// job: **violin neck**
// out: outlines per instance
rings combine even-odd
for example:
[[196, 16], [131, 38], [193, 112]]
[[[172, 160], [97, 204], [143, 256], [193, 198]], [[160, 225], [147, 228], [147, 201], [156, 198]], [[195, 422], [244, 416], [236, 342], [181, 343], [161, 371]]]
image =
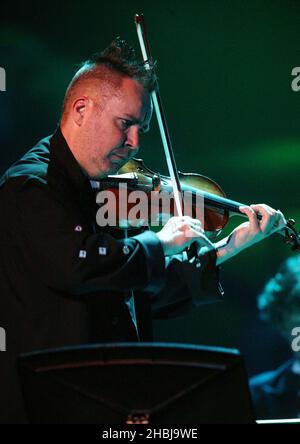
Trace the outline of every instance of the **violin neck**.
[[244, 215], [244, 214], [240, 212], [239, 207], [243, 206], [247, 206], [246, 205], [236, 201], [219, 196], [206, 192], [203, 193], [205, 203], [206, 205], [211, 206], [225, 210], [235, 214], [239, 214]]
[[[204, 206], [206, 205], [214, 208], [218, 208], [229, 212], [235, 214], [239, 214], [242, 216], [246, 216], [240, 212], [239, 207], [246, 205], [236, 201], [214, 194], [201, 190], [196, 190], [188, 185], [184, 184], [182, 187], [182, 192], [190, 192], [195, 196], [199, 196], [204, 198]], [[170, 185], [163, 186], [166, 191], [172, 192], [172, 189]]]

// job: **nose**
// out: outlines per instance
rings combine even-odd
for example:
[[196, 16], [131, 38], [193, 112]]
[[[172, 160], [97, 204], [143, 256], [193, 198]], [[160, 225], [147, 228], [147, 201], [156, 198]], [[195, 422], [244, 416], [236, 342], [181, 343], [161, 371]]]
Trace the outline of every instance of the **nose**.
[[136, 151], [139, 147], [139, 130], [138, 125], [132, 125], [132, 126], [128, 128], [127, 134], [127, 138], [125, 144], [127, 146], [133, 149], [136, 149]]

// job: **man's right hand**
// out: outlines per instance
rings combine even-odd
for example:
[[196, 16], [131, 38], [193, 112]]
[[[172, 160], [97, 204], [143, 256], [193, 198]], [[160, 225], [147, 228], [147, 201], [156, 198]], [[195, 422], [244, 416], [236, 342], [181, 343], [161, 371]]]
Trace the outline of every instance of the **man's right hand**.
[[199, 249], [205, 245], [211, 249], [215, 248], [210, 240], [205, 235], [200, 220], [191, 218], [190, 216], [186, 216], [180, 217], [176, 216], [171, 218], [170, 218], [162, 230], [156, 233], [162, 244], [165, 256], [168, 256], [180, 253], [183, 251], [195, 242], [199, 245]]

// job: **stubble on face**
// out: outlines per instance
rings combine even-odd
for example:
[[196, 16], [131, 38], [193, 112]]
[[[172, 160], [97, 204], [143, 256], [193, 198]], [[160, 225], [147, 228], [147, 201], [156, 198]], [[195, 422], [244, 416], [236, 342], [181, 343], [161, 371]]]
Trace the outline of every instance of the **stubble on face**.
[[[149, 95], [139, 83], [132, 79], [128, 78], [124, 78], [120, 87], [112, 90], [111, 94], [93, 99], [93, 108], [91, 112], [90, 118], [85, 127], [85, 140], [88, 141], [85, 153], [89, 167], [88, 173], [92, 178], [99, 179], [110, 174], [114, 174], [136, 154], [138, 149], [126, 146], [127, 137], [125, 131], [120, 127], [122, 119], [131, 118], [143, 125], [145, 120], [150, 120], [151, 116], [150, 107], [150, 99]], [[148, 126], [150, 122], [146, 122]]]

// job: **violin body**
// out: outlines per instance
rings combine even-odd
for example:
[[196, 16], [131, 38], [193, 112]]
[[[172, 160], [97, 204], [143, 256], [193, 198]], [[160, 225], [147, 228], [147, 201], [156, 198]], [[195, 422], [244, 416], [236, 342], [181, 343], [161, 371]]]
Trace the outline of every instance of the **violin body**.
[[[210, 205], [205, 202], [205, 194], [209, 194], [225, 198], [225, 194], [221, 187], [213, 180], [203, 175], [196, 173], [185, 173], [178, 171], [182, 193], [191, 193], [192, 201], [190, 205], [187, 199], [183, 199], [183, 208], [184, 214], [201, 220], [203, 226], [206, 233], [211, 239], [222, 230], [227, 223], [229, 218], [229, 210], [222, 208], [218, 208], [211, 204]], [[137, 173], [140, 183], [147, 181], [152, 184], [152, 190], [159, 193], [165, 192], [172, 193], [172, 185], [169, 177], [154, 172], [145, 165], [142, 159], [131, 159], [119, 172], [119, 174], [133, 172]], [[174, 197], [171, 198], [170, 212], [166, 214], [164, 218], [161, 217], [161, 222], [164, 223], [172, 216], [177, 215], [174, 201]], [[161, 213], [161, 208], [156, 208], [157, 213]], [[194, 198], [197, 196], [199, 197], [198, 201]], [[151, 227], [151, 220], [149, 224]]]
[[[154, 172], [145, 165], [142, 159], [132, 159], [120, 169], [116, 175], [111, 175], [100, 181], [99, 190], [109, 192], [112, 199], [107, 199], [106, 206], [107, 211], [116, 211], [116, 226], [122, 229], [139, 228], [146, 226], [152, 229], [161, 228], [171, 217], [177, 215], [172, 186], [169, 177]], [[219, 208], [206, 202], [205, 195], [225, 197], [224, 192], [217, 183], [205, 176], [195, 173], [185, 173], [179, 172], [181, 187], [183, 193], [182, 206], [185, 215], [201, 220], [203, 226], [207, 236], [213, 241], [228, 222], [229, 212], [226, 208]], [[113, 202], [115, 209], [108, 209], [109, 202]]]

